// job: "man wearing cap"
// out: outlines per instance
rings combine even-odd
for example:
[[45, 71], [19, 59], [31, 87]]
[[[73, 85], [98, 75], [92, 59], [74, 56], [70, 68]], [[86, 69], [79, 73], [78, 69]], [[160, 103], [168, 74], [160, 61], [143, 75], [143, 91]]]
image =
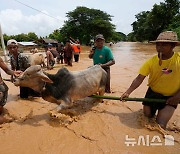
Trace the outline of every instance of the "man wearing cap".
[[102, 34], [98, 34], [95, 38], [95, 46], [96, 44], [95, 48], [94, 48], [90, 51], [89, 58], [92, 58], [93, 60], [94, 65], [99, 64], [97, 65], [101, 65], [101, 66], [107, 73], [107, 80], [105, 92], [109, 93], [111, 92], [110, 87], [110, 66], [114, 64], [115, 64], [115, 62], [111, 49], [104, 45], [105, 40], [103, 35]]
[[[8, 92], [8, 88], [6, 84], [4, 82], [1, 76], [1, 72], [0, 75], [0, 124], [5, 123], [3, 122], [7, 122], [10, 121], [1, 115], [3, 112], [3, 108], [4, 110], [3, 106], [6, 104], [7, 100]], [[18, 76], [23, 72], [21, 71], [14, 71], [8, 68], [8, 67], [4, 62], [2, 58], [0, 56], [0, 68], [4, 70], [8, 75], [17, 76]]]
[[[24, 71], [30, 66], [30, 64], [27, 56], [23, 55], [22, 54], [18, 52], [18, 42], [16, 40], [12, 39], [11, 39], [9, 40], [8, 40], [7, 44], [7, 48], [9, 52], [10, 58], [11, 69], [15, 71], [15, 70]], [[20, 97], [23, 98], [28, 98], [28, 96], [33, 95], [37, 96], [40, 94], [38, 94], [31, 89], [27, 87], [20, 87]], [[13, 76], [11, 76], [12, 82], [13, 80]]]
[[178, 103], [180, 103], [180, 53], [178, 52], [172, 52], [175, 47], [179, 42], [177, 38], [177, 34], [171, 31], [167, 31], [165, 32], [160, 33], [156, 41], [152, 41], [156, 43], [156, 49], [158, 53], [158, 54], [154, 56], [145, 62], [141, 67], [139, 71], [139, 75], [135, 78], [130, 86], [127, 90], [121, 97], [121, 98], [128, 97], [135, 89], [141, 85], [146, 76], [149, 76], [148, 85], [149, 87], [146, 93], [145, 98], [161, 99], [165, 99], [167, 103], [156, 103], [143, 101], [143, 111], [145, 115], [146, 116], [150, 118], [155, 116], [156, 111], [158, 110], [157, 116], [156, 119], [157, 123], [163, 128], [165, 129], [168, 122], [172, 116], [174, 112], [177, 107]]

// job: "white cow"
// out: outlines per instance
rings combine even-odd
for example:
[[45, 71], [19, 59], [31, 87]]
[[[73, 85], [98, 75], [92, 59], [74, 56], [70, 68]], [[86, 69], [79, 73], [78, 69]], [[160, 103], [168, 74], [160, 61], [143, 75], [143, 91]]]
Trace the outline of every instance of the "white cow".
[[45, 63], [45, 58], [43, 54], [41, 53], [35, 53], [33, 54], [29, 56], [28, 55], [29, 62], [31, 66], [34, 65], [39, 65], [45, 67], [46, 66]]

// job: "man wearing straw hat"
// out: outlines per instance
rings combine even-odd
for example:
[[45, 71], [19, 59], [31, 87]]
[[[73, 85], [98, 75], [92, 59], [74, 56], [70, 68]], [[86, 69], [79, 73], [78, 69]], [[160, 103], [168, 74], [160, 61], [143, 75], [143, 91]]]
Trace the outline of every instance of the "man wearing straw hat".
[[157, 110], [158, 110], [157, 116], [156, 119], [157, 123], [163, 128], [165, 129], [168, 122], [172, 116], [177, 106], [180, 101], [180, 53], [178, 52], [173, 52], [173, 50], [179, 43], [176, 33], [171, 31], [167, 31], [159, 34], [157, 40], [151, 42], [157, 43], [156, 44], [156, 49], [158, 53], [158, 54], [154, 56], [145, 62], [141, 67], [139, 71], [139, 75], [135, 78], [130, 86], [127, 90], [121, 97], [122, 98], [128, 97], [137, 87], [139, 87], [145, 78], [145, 77], [149, 75], [148, 84], [149, 87], [146, 93], [145, 98], [164, 99], [166, 99], [166, 104], [158, 103], [147, 102], [143, 102], [143, 111], [145, 115], [146, 116], [150, 118], [154, 116]]

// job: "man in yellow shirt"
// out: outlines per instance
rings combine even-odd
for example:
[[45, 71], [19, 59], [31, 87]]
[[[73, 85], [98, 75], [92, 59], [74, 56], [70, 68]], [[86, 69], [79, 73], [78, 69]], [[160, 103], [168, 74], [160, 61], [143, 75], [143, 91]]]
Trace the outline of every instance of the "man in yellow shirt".
[[180, 53], [176, 52], [173, 52], [174, 47], [180, 42], [177, 39], [177, 34], [171, 31], [167, 31], [165, 32], [160, 33], [156, 41], [152, 41], [156, 43], [156, 49], [158, 53], [158, 54], [154, 56], [145, 62], [141, 67], [139, 71], [139, 75], [135, 78], [130, 86], [127, 90], [121, 97], [122, 98], [127, 97], [138, 87], [139, 87], [145, 78], [145, 77], [149, 75], [148, 85], [149, 87], [146, 93], [145, 98], [166, 99], [166, 104], [158, 103], [147, 102], [143, 102], [143, 109], [145, 116], [149, 117], [153, 117], [158, 109], [157, 120], [156, 118], [157, 122], [161, 127], [165, 129], [168, 122], [172, 116], [177, 106], [180, 101]]

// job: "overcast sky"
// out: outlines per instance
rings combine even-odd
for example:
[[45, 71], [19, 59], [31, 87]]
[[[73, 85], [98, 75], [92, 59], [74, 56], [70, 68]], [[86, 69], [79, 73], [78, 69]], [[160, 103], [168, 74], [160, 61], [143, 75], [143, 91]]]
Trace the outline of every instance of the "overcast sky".
[[[60, 28], [64, 24], [64, 20], [67, 20], [66, 15], [67, 12], [72, 11], [78, 6], [84, 6], [89, 8], [98, 9], [105, 12], [110, 15], [112, 15], [112, 23], [116, 25], [116, 30], [127, 34], [131, 32], [132, 28], [131, 24], [135, 21], [135, 15], [143, 11], [150, 11], [155, 3], [160, 5], [160, 2], [164, 2], [164, 0], [23, 0], [0, 0], [0, 23], [2, 28], [3, 34], [5, 33], [8, 35], [14, 35], [22, 33], [35, 32], [39, 36], [46, 36], [53, 32], [56, 29]], [[18, 2], [21, 2], [33, 8], [30, 8]], [[33, 9], [41, 10], [44, 14]]]

